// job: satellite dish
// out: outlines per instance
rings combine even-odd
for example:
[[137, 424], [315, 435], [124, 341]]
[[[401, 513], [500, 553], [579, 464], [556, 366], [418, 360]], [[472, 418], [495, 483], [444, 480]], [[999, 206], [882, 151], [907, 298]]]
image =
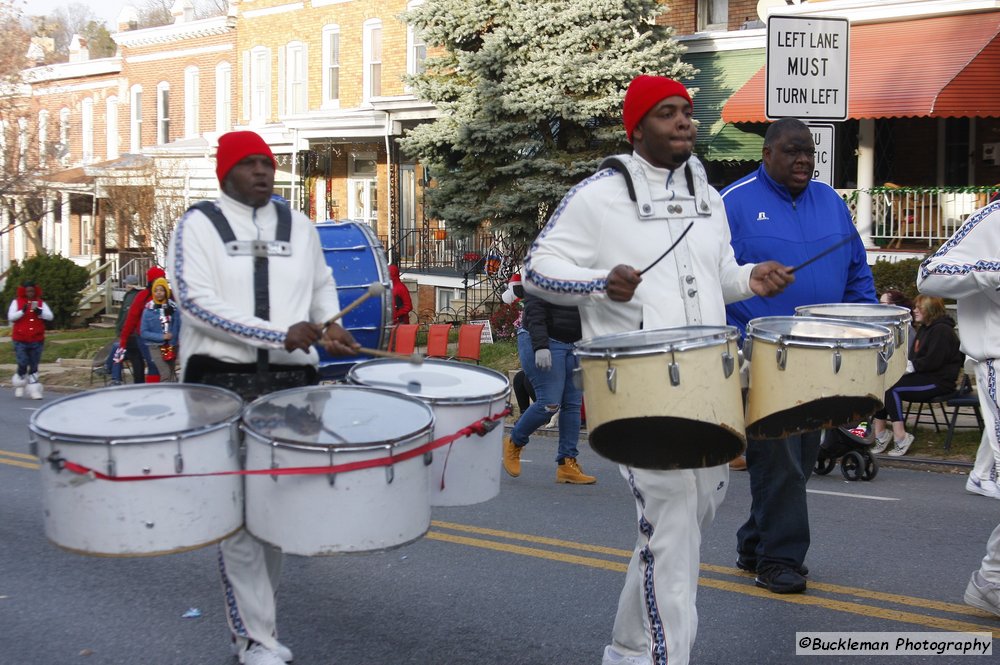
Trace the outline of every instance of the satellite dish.
[[806, 0], [758, 0], [756, 9], [759, 19], [766, 23], [769, 10], [802, 4]]

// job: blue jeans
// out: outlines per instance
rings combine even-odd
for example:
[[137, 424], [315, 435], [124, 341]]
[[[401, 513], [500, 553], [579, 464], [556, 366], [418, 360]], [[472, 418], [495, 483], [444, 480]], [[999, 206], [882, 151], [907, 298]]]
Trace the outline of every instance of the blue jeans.
[[20, 342], [13, 342], [17, 367], [17, 374], [21, 376], [38, 373], [38, 367], [43, 351], [44, 342]]
[[548, 422], [558, 407], [559, 444], [556, 459], [557, 463], [565, 458], [574, 458], [578, 456], [577, 442], [580, 434], [581, 410], [583, 396], [582, 389], [576, 388], [572, 379], [573, 370], [578, 366], [578, 360], [572, 353], [573, 345], [549, 338], [549, 347], [552, 357], [552, 367], [547, 371], [539, 370], [535, 365], [535, 353], [532, 348], [530, 336], [526, 331], [520, 330], [517, 335], [518, 351], [522, 367], [536, 394], [536, 401], [520, 416], [511, 433], [512, 442], [519, 447], [527, 444], [531, 434]]
[[814, 468], [819, 449], [821, 431], [815, 431], [773, 440], [748, 439], [746, 459], [750, 480], [752, 502], [749, 519], [737, 532], [737, 552], [742, 559], [760, 564], [780, 564], [790, 567], [798, 567], [802, 565], [810, 543], [810, 535], [806, 497], [806, 483]]

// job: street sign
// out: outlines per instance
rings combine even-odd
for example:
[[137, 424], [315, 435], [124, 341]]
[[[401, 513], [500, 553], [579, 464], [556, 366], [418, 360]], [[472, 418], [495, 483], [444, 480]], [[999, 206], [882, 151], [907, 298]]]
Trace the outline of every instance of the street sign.
[[835, 127], [831, 124], [819, 124], [807, 123], [813, 136], [816, 152], [813, 179], [822, 181], [832, 187], [834, 186], [833, 178], [835, 147]]
[[798, 118], [804, 120], [843, 120], [847, 119], [848, 83], [849, 23], [846, 18], [829, 18], [770, 15], [767, 22], [766, 85], [765, 116], [771, 120], [786, 117]]

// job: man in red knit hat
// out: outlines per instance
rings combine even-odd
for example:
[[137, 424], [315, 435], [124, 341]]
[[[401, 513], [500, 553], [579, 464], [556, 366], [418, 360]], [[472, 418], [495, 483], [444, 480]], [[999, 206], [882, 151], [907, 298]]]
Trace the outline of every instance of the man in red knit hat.
[[[184, 382], [222, 386], [239, 393], [247, 401], [272, 391], [318, 383], [318, 357], [315, 345], [322, 345], [330, 355], [355, 355], [360, 347], [347, 330], [335, 323], [323, 325], [340, 311], [337, 289], [312, 221], [281, 202], [272, 200], [276, 163], [268, 144], [253, 131], [234, 131], [219, 137], [216, 171], [222, 193], [216, 201], [196, 204], [178, 221], [170, 243], [167, 262], [181, 316], [179, 351]], [[220, 567], [233, 647], [240, 663], [247, 665], [280, 665], [292, 659], [292, 652], [277, 639], [276, 596], [282, 551], [242, 530], [220, 543]]]

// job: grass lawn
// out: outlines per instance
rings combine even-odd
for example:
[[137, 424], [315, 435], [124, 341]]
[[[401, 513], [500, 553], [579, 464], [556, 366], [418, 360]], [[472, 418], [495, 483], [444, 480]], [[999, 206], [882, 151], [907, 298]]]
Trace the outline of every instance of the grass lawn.
[[[64, 330], [47, 330], [42, 359], [42, 363], [54, 363], [58, 358], [79, 359], [91, 359], [98, 350], [109, 342], [115, 337], [114, 329], [96, 328], [76, 328]], [[0, 343], [0, 364], [16, 364], [12, 342]], [[0, 328], [0, 337], [9, 338], [10, 334], [10, 327]]]

